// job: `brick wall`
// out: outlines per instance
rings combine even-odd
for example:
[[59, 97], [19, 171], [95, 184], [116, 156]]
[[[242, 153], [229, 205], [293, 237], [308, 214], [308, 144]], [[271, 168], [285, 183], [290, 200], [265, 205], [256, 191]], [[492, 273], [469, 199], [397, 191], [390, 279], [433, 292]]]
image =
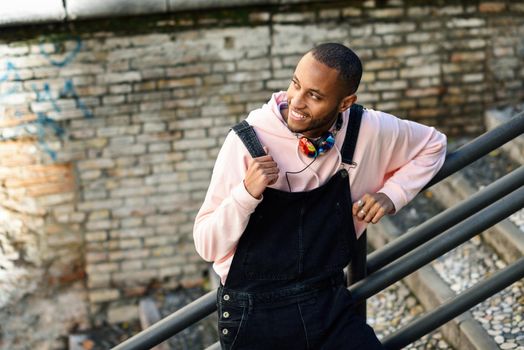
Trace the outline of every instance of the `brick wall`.
[[202, 202], [217, 152], [230, 126], [267, 100], [273, 90], [286, 89], [294, 67], [300, 56], [318, 42], [337, 41], [351, 46], [362, 58], [365, 71], [358, 100], [365, 105], [435, 126], [450, 135], [473, 134], [483, 132], [482, 113], [487, 108], [514, 104], [524, 99], [524, 3], [512, 1], [462, 1], [443, 6], [429, 5], [421, 1], [348, 1], [337, 3], [239, 9], [74, 23], [63, 25], [3, 29], [0, 35], [0, 284], [0, 308], [11, 315], [27, 313], [30, 307], [11, 310], [18, 301], [39, 295], [39, 300], [74, 291], [82, 308], [57, 334], [66, 332], [71, 323], [81, 324], [88, 313], [95, 322], [108, 318], [112, 323], [136, 317], [135, 299], [150, 287], [200, 284], [207, 265], [195, 254], [192, 239], [193, 218]]

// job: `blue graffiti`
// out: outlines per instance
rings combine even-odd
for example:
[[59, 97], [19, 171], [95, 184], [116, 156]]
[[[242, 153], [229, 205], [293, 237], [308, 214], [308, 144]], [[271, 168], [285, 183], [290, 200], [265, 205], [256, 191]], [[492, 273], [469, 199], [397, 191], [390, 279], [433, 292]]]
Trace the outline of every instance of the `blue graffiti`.
[[57, 105], [56, 100], [52, 97], [50, 87], [48, 83], [44, 83], [43, 91], [38, 91], [35, 84], [32, 85], [33, 90], [36, 94], [36, 100], [37, 102], [41, 102], [48, 101], [52, 103], [53, 107], [53, 108], [56, 112], [60, 112], [61, 110], [59, 106]]
[[6, 63], [5, 74], [1, 76], [0, 77], [0, 84], [1, 84], [8, 81], [16, 81], [20, 83], [15, 86], [11, 87], [5, 92], [0, 94], [0, 100], [1, 100], [5, 97], [21, 91], [21, 87], [20, 89], [21, 84], [21, 80], [16, 67], [12, 62], [8, 61]]
[[[68, 78], [65, 82], [62, 89], [59, 91], [58, 96], [60, 98], [74, 98], [76, 108], [81, 110], [85, 118], [93, 118], [93, 114], [87, 107], [83, 101], [80, 98], [77, 93], [72, 80]], [[39, 102], [48, 101], [52, 103], [53, 109], [57, 112], [62, 112], [56, 101], [52, 96], [51, 90], [48, 83], [45, 83], [43, 87], [43, 91], [38, 91], [33, 83], [33, 90], [36, 94], [36, 100]]]
[[[12, 128], [5, 129], [0, 135], [0, 141], [12, 140], [25, 136], [37, 136], [38, 142], [42, 149], [54, 160], [58, 159], [55, 151], [50, 148], [46, 140], [50, 134], [57, 138], [62, 139], [66, 131], [55, 120], [51, 118], [44, 112], [37, 112], [35, 120], [25, 122]], [[70, 98], [74, 99], [76, 108], [81, 110], [85, 118], [93, 118], [93, 114], [87, 107], [78, 95], [72, 80], [68, 79], [64, 83], [63, 87], [58, 91], [58, 98]], [[50, 102], [53, 110], [58, 113], [62, 111], [53, 95], [50, 85], [46, 81], [42, 89], [38, 89], [34, 83], [32, 88], [36, 95], [36, 102]], [[0, 77], [0, 84], [9, 81], [20, 81], [16, 66], [10, 62], [7, 62], [6, 69], [6, 73]], [[22, 90], [15, 88], [10, 88], [4, 94], [0, 94], [0, 100]], [[25, 114], [18, 109], [14, 114], [16, 118], [22, 118]]]
[[93, 118], [93, 114], [92, 113], [87, 107], [83, 101], [81, 100], [76, 91], [72, 80], [68, 79], [65, 83], [63, 89], [59, 92], [59, 97], [62, 97], [73, 98], [75, 102], [76, 107], [81, 110], [85, 118], [89, 118], [87, 119]]
[[53, 52], [46, 52], [45, 40], [42, 39], [39, 44], [40, 53], [47, 59], [48, 59], [51, 64], [58, 67], [64, 67], [70, 63], [75, 57], [82, 48], [82, 42], [80, 37], [75, 37], [75, 46], [72, 51], [68, 52], [64, 57], [60, 58], [54, 58], [50, 55], [60, 54], [64, 52], [64, 42], [53, 42]]
[[49, 147], [46, 141], [46, 127], [51, 128], [57, 138], [62, 138], [64, 134], [64, 129], [54, 120], [50, 118], [44, 113], [38, 111], [37, 116], [37, 120], [27, 124], [33, 124], [36, 126], [38, 139], [39, 143], [45, 152], [49, 154], [53, 160], [57, 160], [57, 156], [56, 152]]

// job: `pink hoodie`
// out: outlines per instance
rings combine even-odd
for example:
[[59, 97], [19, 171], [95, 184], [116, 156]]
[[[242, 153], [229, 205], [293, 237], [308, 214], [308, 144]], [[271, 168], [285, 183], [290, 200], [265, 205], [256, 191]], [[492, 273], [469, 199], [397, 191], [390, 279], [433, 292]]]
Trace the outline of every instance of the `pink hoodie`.
[[[292, 192], [311, 190], [323, 184], [341, 168], [348, 169], [353, 203], [367, 193], [383, 192], [391, 199], [397, 211], [407, 204], [438, 171], [444, 162], [446, 150], [446, 136], [434, 129], [411, 121], [403, 120], [382, 112], [365, 109], [353, 160], [356, 166], [341, 163], [341, 150], [347, 125], [350, 120], [349, 109], [343, 113], [343, 124], [336, 137], [336, 143], [332, 150], [317, 158], [313, 164], [300, 174], [288, 174]], [[202, 206], [195, 219], [194, 236], [196, 250], [205, 260], [214, 262], [213, 266], [224, 284], [238, 243], [250, 217], [261, 200], [254, 199], [246, 190], [243, 183], [250, 155], [242, 142], [234, 132], [230, 131], [218, 155], [206, 197]], [[268, 103], [250, 113], [247, 120], [254, 128], [258, 137], [278, 165], [280, 171], [278, 181], [270, 187], [284, 191], [290, 191], [285, 176], [286, 171], [294, 172], [304, 169], [312, 160], [298, 151], [298, 137], [288, 129], [280, 113], [278, 105], [286, 100], [285, 91], [274, 94]], [[354, 218], [357, 237], [366, 229], [366, 223]]]

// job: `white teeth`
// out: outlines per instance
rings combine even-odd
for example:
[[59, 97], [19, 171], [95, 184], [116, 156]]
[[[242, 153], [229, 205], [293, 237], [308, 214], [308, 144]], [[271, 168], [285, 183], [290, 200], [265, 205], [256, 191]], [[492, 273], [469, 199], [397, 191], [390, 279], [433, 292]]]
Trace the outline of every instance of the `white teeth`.
[[295, 117], [297, 119], [305, 119], [306, 117], [304, 115], [300, 114], [293, 110], [291, 112], [294, 118]]

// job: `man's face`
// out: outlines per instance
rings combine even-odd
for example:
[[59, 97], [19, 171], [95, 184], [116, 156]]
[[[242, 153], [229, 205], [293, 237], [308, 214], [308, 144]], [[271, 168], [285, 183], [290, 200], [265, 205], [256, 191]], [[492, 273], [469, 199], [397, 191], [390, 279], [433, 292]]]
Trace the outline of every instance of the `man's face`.
[[319, 137], [332, 126], [337, 117], [338, 113], [349, 107], [346, 102], [347, 98], [344, 93], [345, 88], [339, 78], [339, 72], [335, 69], [329, 67], [317, 61], [310, 52], [301, 59], [296, 68], [293, 78], [287, 91], [289, 109], [282, 114], [287, 123], [289, 129], [293, 132], [300, 133], [310, 138]]

